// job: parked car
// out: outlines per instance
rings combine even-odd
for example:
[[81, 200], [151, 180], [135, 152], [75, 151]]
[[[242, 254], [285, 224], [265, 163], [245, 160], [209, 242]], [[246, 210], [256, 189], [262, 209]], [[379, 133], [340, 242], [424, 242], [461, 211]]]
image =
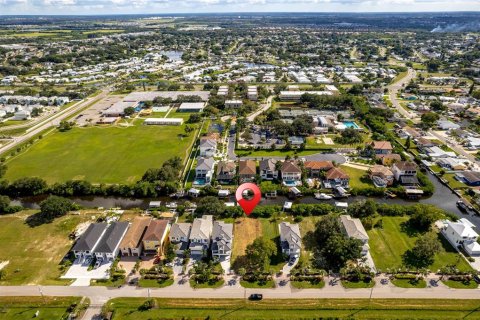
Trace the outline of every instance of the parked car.
[[256, 301], [264, 299], [263, 298], [263, 294], [252, 294], [249, 296], [249, 300], [256, 300]]

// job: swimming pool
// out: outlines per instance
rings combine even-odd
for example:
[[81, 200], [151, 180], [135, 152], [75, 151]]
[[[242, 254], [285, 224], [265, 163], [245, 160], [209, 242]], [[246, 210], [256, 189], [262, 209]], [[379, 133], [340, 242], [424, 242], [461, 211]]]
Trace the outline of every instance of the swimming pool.
[[355, 123], [357, 122], [351, 121], [343, 121], [343, 123], [347, 128], [360, 129], [361, 129], [360, 126], [357, 126], [359, 125]]
[[298, 185], [299, 183], [299, 181], [289, 180], [285, 180], [287, 181], [283, 181], [283, 184], [288, 187], [293, 187]]
[[202, 185], [206, 185], [206, 179], [202, 178], [196, 178], [193, 183], [193, 185], [202, 186]]

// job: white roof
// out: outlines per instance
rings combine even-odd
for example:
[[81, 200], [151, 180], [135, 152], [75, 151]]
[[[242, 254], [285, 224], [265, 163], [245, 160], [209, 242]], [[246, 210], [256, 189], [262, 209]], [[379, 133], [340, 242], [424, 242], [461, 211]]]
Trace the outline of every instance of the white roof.
[[185, 102], [180, 105], [179, 110], [196, 110], [201, 109], [201, 110], [205, 108], [205, 103], [203, 102]]
[[446, 224], [452, 228], [460, 237], [470, 237], [468, 238], [474, 237], [478, 237], [478, 234], [472, 229], [471, 224], [467, 219], [467, 221], [460, 219], [462, 220], [460, 220], [456, 222], [447, 221]]

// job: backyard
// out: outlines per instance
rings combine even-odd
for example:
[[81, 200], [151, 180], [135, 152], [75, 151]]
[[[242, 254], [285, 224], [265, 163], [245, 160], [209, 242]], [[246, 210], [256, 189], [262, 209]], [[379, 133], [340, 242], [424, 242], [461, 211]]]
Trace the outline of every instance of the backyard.
[[108, 302], [109, 309], [113, 311], [113, 320], [130, 320], [155, 318], [170, 319], [192, 318], [199, 319], [309, 319], [317, 318], [380, 319], [438, 319], [438, 315], [442, 314], [442, 319], [461, 319], [468, 316], [468, 319], [480, 319], [479, 300], [464, 300], [461, 304], [454, 300], [449, 299], [441, 300], [397, 299], [393, 300], [381, 299], [370, 300], [366, 299], [304, 299], [300, 300], [290, 299], [277, 300], [271, 299], [255, 302], [237, 299], [156, 299], [156, 307], [147, 311], [139, 311], [138, 307], [146, 300], [141, 298], [123, 298], [112, 300]]
[[[368, 231], [370, 251], [377, 268], [384, 271], [403, 267], [402, 256], [405, 252], [413, 247], [418, 236], [409, 232], [402, 224], [408, 220], [408, 217], [382, 217], [383, 223], [383, 228], [375, 228]], [[428, 268], [433, 272], [435, 272], [443, 267], [454, 265], [461, 271], [467, 271], [472, 270], [470, 266], [440, 234], [439, 237], [442, 244], [443, 250], [435, 256], [435, 262]]]
[[5, 216], [0, 216], [0, 261], [9, 261], [9, 263], [5, 268], [6, 274], [5, 279], [0, 280], [0, 285], [27, 285], [42, 284], [46, 285], [63, 284], [68, 284], [70, 280], [56, 280], [61, 274], [59, 266], [60, 261], [70, 248], [72, 243], [68, 236], [80, 222], [87, 220], [89, 216], [85, 214], [79, 215], [69, 215], [56, 219], [52, 223], [31, 227], [26, 222], [28, 217], [34, 213], [34, 211], [24, 211], [13, 215]]
[[18, 156], [7, 162], [8, 168], [5, 178], [11, 181], [19, 178], [36, 176], [45, 179], [48, 183], [61, 182], [71, 179], [86, 180], [95, 183], [131, 183], [139, 180], [148, 168], [159, 168], [164, 161], [175, 156], [185, 158], [195, 133], [191, 132], [189, 137], [180, 136], [184, 133], [184, 126], [143, 126], [140, 121], [136, 121], [132, 127], [103, 127], [75, 128], [67, 132], [56, 132], [45, 137]]

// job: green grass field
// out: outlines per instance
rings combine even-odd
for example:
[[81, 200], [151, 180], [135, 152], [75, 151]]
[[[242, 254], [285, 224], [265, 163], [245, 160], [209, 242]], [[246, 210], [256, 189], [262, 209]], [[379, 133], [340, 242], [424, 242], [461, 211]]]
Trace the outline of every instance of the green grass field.
[[[367, 232], [370, 238], [369, 242], [371, 254], [377, 268], [384, 271], [391, 269], [403, 267], [402, 255], [414, 246], [417, 236], [410, 236], [402, 230], [402, 223], [407, 221], [409, 217], [382, 217], [383, 221], [383, 229], [375, 228]], [[435, 256], [435, 262], [428, 268], [434, 272], [444, 267], [450, 265], [455, 265], [459, 270], [466, 271], [472, 270], [470, 266], [449, 244], [441, 235], [439, 237], [443, 246], [443, 250]]]
[[139, 311], [138, 307], [146, 300], [141, 298], [122, 298], [108, 301], [109, 308], [114, 311], [113, 320], [162, 319], [248, 319], [342, 319], [474, 319], [480, 319], [480, 300], [462, 300], [462, 304], [450, 299], [440, 300], [402, 299], [389, 300], [385, 299], [374, 299], [370, 301], [366, 299], [308, 299], [296, 300], [292, 299], [272, 300], [268, 299], [257, 302], [253, 302], [237, 299], [156, 299], [157, 307], [148, 311]]
[[50, 183], [65, 181], [71, 179], [83, 179], [95, 183], [132, 183], [139, 179], [148, 168], [159, 168], [164, 161], [175, 156], [185, 158], [195, 133], [190, 133], [189, 137], [180, 137], [184, 132], [184, 126], [143, 126], [141, 121], [137, 121], [133, 127], [105, 127], [75, 128], [67, 132], [55, 132], [36, 143], [26, 151], [8, 162], [8, 170], [5, 178], [11, 181], [23, 177], [39, 176]]
[[372, 187], [374, 183], [370, 182], [364, 182], [367, 180], [361, 178], [366, 175], [367, 171], [343, 165], [339, 167], [346, 173], [350, 176], [350, 187], [355, 188], [361, 188]]
[[[81, 298], [75, 297], [44, 297], [46, 298], [38, 297], [0, 297], [0, 320], [22, 320], [33, 319], [33, 318], [41, 320], [67, 319], [63, 317], [69, 316], [67, 310], [74, 303], [79, 303]], [[38, 317], [34, 316], [37, 311], [39, 311]]]
[[5, 216], [0, 216], [0, 261], [9, 261], [9, 264], [5, 267], [6, 275], [4, 280], [0, 281], [0, 285], [69, 284], [70, 280], [57, 280], [61, 273], [59, 267], [62, 257], [67, 253], [72, 244], [68, 237], [69, 233], [74, 230], [77, 224], [88, 219], [90, 215], [70, 215], [57, 219], [51, 223], [34, 227], [30, 227], [26, 222], [27, 217], [31, 215], [34, 211], [25, 211], [13, 215]]

